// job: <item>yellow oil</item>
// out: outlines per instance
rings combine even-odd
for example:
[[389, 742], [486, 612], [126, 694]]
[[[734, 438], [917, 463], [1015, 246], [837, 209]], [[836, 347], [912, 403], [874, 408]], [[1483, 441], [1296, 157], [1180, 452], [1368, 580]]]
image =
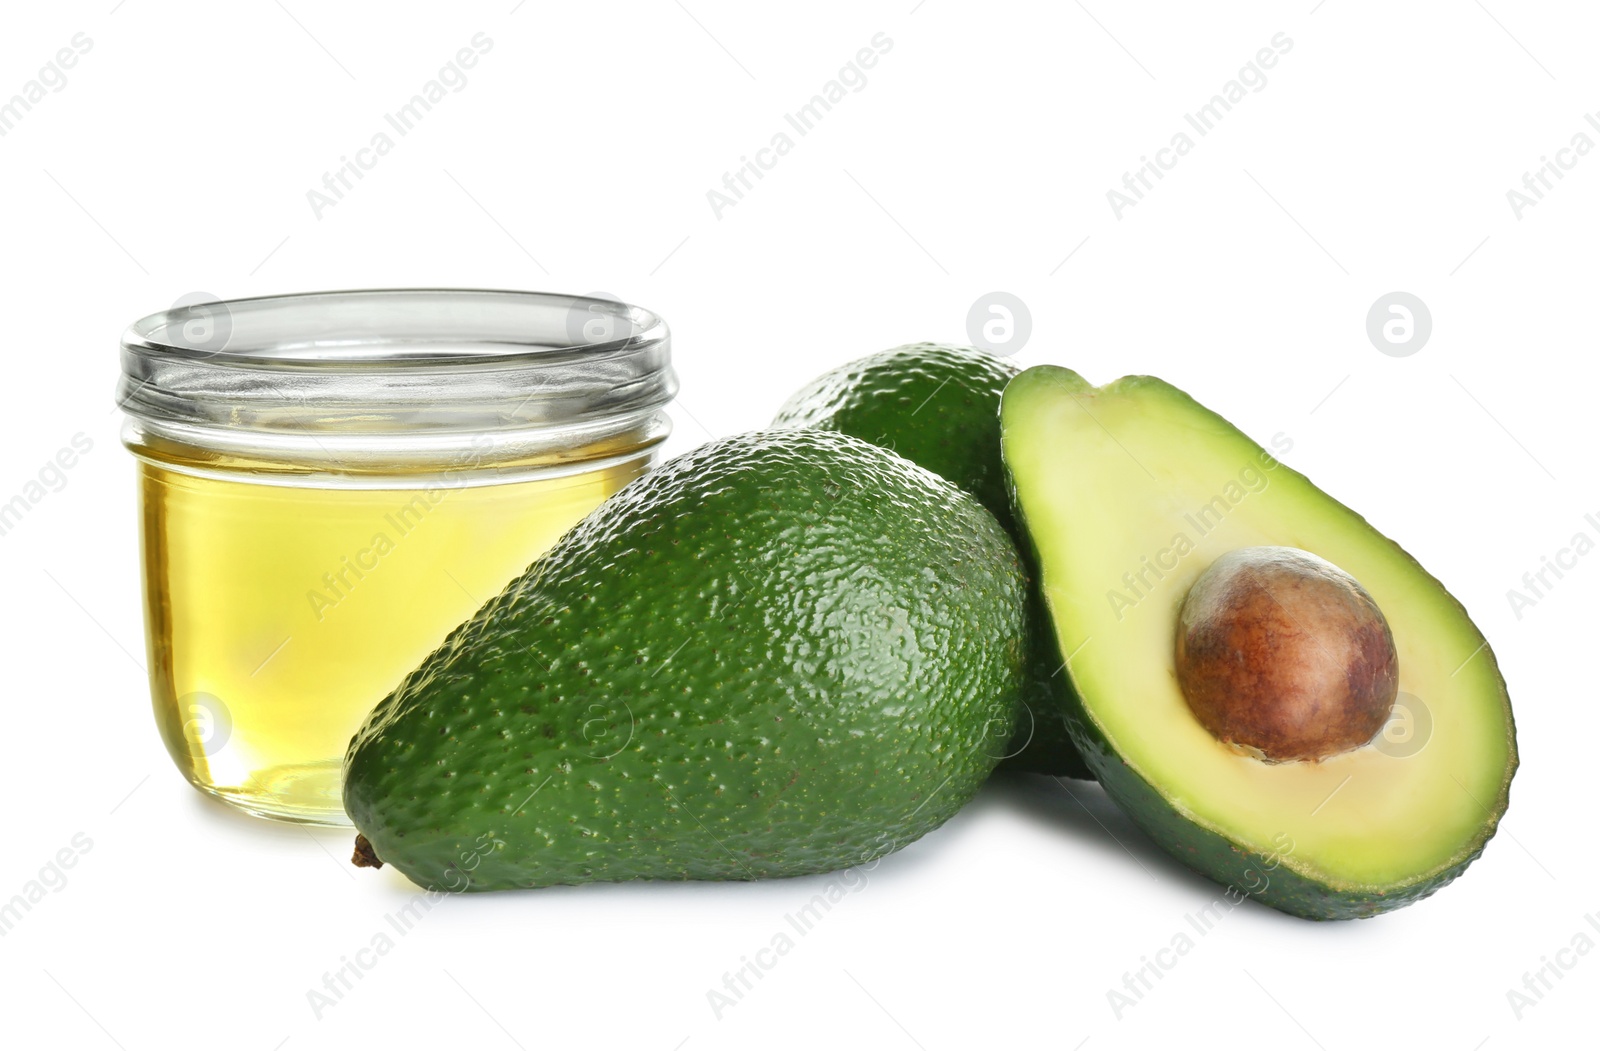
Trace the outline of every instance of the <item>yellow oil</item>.
[[464, 488], [364, 489], [307, 488], [199, 475], [141, 459], [139, 467], [150, 673], [156, 719], [172, 757], [194, 786], [253, 814], [319, 824], [347, 824], [341, 802], [341, 762], [346, 746], [368, 712], [456, 627], [608, 496], [645, 470], [648, 456], [586, 472]]

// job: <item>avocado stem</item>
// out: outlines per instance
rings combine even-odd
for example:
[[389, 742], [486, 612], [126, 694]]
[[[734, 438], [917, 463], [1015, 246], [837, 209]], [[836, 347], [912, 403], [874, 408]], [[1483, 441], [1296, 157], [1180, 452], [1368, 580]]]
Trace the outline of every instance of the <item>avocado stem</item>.
[[377, 856], [369, 840], [362, 834], [358, 833], [355, 839], [354, 850], [351, 860], [356, 867], [367, 868], [382, 868], [384, 864]]

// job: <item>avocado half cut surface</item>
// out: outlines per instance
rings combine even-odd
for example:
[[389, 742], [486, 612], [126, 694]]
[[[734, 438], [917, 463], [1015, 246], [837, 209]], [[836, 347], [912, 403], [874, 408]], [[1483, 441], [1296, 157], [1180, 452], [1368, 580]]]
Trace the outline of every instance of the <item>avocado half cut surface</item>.
[[[1162, 847], [1196, 870], [1284, 912], [1315, 919], [1362, 918], [1418, 901], [1456, 877], [1480, 854], [1504, 813], [1517, 759], [1512, 711], [1493, 653], [1460, 604], [1404, 550], [1217, 415], [1159, 379], [1134, 375], [1097, 388], [1064, 367], [1038, 366], [1019, 375], [1005, 390], [1001, 411], [1003, 458], [1077, 701], [1067, 720], [1076, 743], [1108, 794]], [[1387, 622], [1397, 663], [1390, 717], [1371, 741], [1312, 759], [1280, 760], [1206, 728], [1180, 685], [1178, 639], [1190, 590], [1220, 558], [1259, 558], [1251, 549], [1306, 552], [1301, 568], [1332, 565], [1329, 588], [1351, 577]], [[1236, 646], [1228, 658], [1265, 678], [1293, 627], [1253, 653]], [[1327, 652], [1313, 633], [1307, 651]], [[1298, 625], [1292, 603], [1283, 616]]]

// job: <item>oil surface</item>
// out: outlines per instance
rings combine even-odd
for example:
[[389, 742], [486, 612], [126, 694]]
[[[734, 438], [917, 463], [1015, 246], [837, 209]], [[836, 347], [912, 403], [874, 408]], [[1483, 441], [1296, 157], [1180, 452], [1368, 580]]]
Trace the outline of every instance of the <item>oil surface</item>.
[[347, 744], [369, 711], [462, 622], [605, 498], [643, 472], [648, 458], [578, 474], [466, 488], [350, 489], [289, 487], [194, 475], [139, 461], [148, 640], [154, 711], [164, 740], [178, 766], [195, 786], [254, 814], [322, 824], [348, 824], [341, 803], [341, 764]]

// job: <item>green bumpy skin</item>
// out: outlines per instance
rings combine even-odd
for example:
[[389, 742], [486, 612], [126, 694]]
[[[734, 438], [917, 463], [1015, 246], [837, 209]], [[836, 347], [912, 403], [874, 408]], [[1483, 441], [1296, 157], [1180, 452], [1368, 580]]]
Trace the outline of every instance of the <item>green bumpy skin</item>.
[[1026, 585], [1014, 547], [991, 514], [964, 492], [898, 457], [846, 435], [781, 430], [725, 438], [678, 457], [614, 495], [451, 636], [371, 713], [346, 754], [345, 808], [377, 857], [423, 887], [474, 891], [637, 879], [737, 880], [821, 873], [869, 861], [915, 840], [950, 818], [981, 787], [1013, 733], [1024, 662], [1020, 644]]
[[[820, 376], [792, 396], [774, 417], [774, 428], [808, 427], [846, 433], [891, 450], [973, 494], [1022, 546], [1001, 459], [999, 413], [1002, 392], [1018, 370], [1002, 359], [978, 349], [935, 343], [909, 344], [859, 359]], [[1039, 596], [1030, 588], [1025, 648], [1029, 658], [1017, 739], [1006, 749], [1005, 768], [1087, 779], [1093, 776], [1075, 748], [1065, 724], [1072, 688], [1063, 668], [1048, 615]]]

